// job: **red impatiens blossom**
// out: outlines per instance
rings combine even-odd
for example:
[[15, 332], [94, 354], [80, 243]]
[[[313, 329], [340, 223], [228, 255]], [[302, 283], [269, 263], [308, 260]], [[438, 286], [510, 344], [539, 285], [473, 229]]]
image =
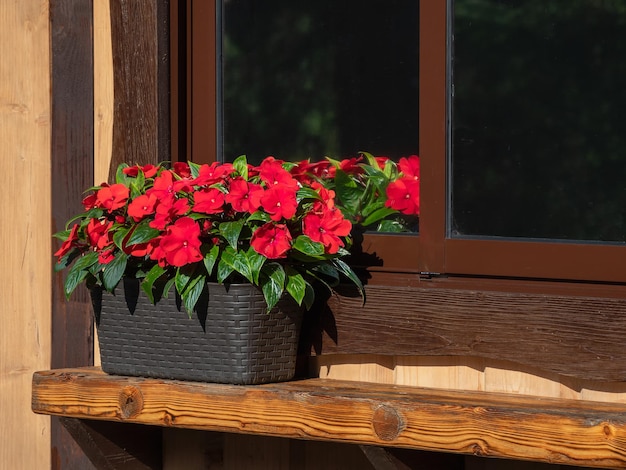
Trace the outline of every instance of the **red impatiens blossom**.
[[186, 214], [189, 210], [189, 202], [187, 198], [177, 199], [172, 196], [170, 196], [160, 201], [156, 207], [155, 215], [153, 220], [148, 223], [150, 227], [162, 230], [177, 217]]
[[207, 214], [217, 214], [223, 212], [225, 200], [225, 196], [223, 192], [215, 188], [209, 188], [207, 189], [194, 192], [193, 195], [194, 202], [193, 209], [196, 212]]
[[82, 200], [82, 204], [84, 208], [88, 211], [96, 207], [97, 207], [97, 197], [96, 193], [91, 193]]
[[129, 203], [127, 211], [128, 215], [133, 218], [134, 222], [139, 222], [145, 217], [155, 212], [155, 207], [158, 201], [157, 196], [153, 193], [149, 195], [144, 194], [139, 196]]
[[259, 176], [262, 181], [266, 183], [268, 187], [280, 185], [292, 188], [292, 189], [297, 190], [298, 186], [297, 180], [285, 169], [282, 166], [283, 162], [270, 156], [265, 159], [258, 168], [259, 168]]
[[188, 178], [191, 176], [191, 172], [190, 168], [188, 164], [184, 162], [175, 162], [173, 165], [173, 169], [174, 173], [175, 173], [182, 178]]
[[419, 215], [420, 211], [420, 182], [412, 177], [402, 177], [388, 185], [386, 192], [387, 196], [386, 206], [399, 211], [407, 215]]
[[148, 194], [153, 194], [160, 200], [171, 196], [178, 192], [191, 192], [193, 188], [191, 180], [185, 179], [176, 180], [172, 171], [164, 170], [154, 179], [154, 183], [152, 188], [145, 193]]
[[109, 186], [105, 186], [98, 190], [96, 196], [96, 202], [97, 206], [108, 210], [109, 211], [113, 211], [124, 206], [129, 198], [129, 188], [122, 184], [114, 184]]
[[404, 177], [410, 178], [417, 181], [420, 177], [420, 161], [418, 155], [413, 155], [401, 158], [398, 163], [399, 168]]
[[385, 166], [388, 160], [389, 162], [390, 158], [386, 156], [376, 156], [374, 158], [378, 165], [379, 169], [383, 170]]
[[175, 221], [172, 225], [168, 226], [165, 232], [160, 238], [159, 247], [166, 260], [169, 265], [178, 267], [200, 261], [204, 258], [200, 251], [201, 244], [200, 235], [200, 226], [194, 220], [189, 217], [181, 217]]
[[[322, 243], [325, 248], [325, 252], [329, 254], [334, 254], [338, 252], [339, 248], [345, 246], [340, 237], [347, 236], [350, 232], [352, 228], [351, 222], [345, 219], [342, 214], [338, 209], [328, 209], [326, 210], [317, 211], [307, 214], [303, 219], [303, 233], [316, 242]], [[322, 209], [324, 206], [318, 205], [315, 209]]]
[[242, 177], [231, 180], [229, 187], [229, 191], [225, 198], [226, 202], [230, 204], [235, 211], [242, 212], [252, 213], [259, 209], [261, 204], [260, 199], [264, 192], [263, 188], [258, 184], [246, 182]]
[[112, 226], [114, 222], [95, 219], [91, 219], [87, 225], [86, 230], [90, 246], [94, 247], [99, 250], [105, 248], [113, 243], [112, 234], [109, 230]]
[[298, 206], [295, 189], [286, 185], [278, 184], [264, 191], [260, 199], [261, 204], [264, 210], [269, 214], [271, 219], [275, 221], [278, 221], [282, 219], [290, 219], [295, 215]]
[[361, 174], [364, 172], [363, 168], [358, 165], [363, 159], [363, 157], [359, 157], [357, 158], [351, 158], [342, 160], [339, 165], [339, 168], [346, 173], [351, 174]]
[[105, 265], [105, 264], [109, 264], [111, 262], [115, 259], [114, 254], [114, 250], [112, 247], [111, 249], [105, 250], [99, 253], [98, 258], [99, 263]]
[[59, 258], [59, 263], [63, 256], [64, 256], [73, 248], [78, 245], [78, 232], [79, 226], [78, 224], [74, 224], [69, 234], [67, 239], [63, 242], [61, 246], [54, 254], [54, 256]]
[[215, 162], [210, 165], [206, 164], [200, 166], [198, 176], [191, 182], [195, 185], [202, 186], [208, 186], [220, 182], [234, 171], [232, 164]]
[[292, 236], [285, 224], [275, 224], [270, 222], [265, 224], [257, 229], [253, 234], [250, 243], [253, 249], [260, 254], [265, 256], [270, 259], [274, 259], [285, 258], [291, 246]]
[[135, 165], [136, 166], [127, 167], [123, 169], [123, 173], [131, 177], [137, 177], [140, 170], [146, 178], [151, 178], [157, 173], [158, 167], [152, 164], [148, 164], [143, 166]]

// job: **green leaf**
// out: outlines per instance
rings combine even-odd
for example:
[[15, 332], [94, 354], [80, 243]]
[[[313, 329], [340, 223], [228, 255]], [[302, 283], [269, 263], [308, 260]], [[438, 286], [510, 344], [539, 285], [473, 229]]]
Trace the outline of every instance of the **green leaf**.
[[302, 187], [297, 191], [296, 196], [297, 201], [299, 204], [302, 200], [306, 199], [321, 200], [319, 193], [315, 190], [309, 187]]
[[248, 179], [248, 165], [246, 155], [242, 155], [238, 157], [233, 161], [233, 166], [237, 172], [243, 179], [247, 181]]
[[296, 250], [306, 255], [311, 256], [320, 256], [324, 254], [324, 245], [321, 243], [313, 241], [312, 239], [305, 235], [299, 235], [296, 239], [292, 247]]
[[246, 219], [248, 223], [249, 222], [252, 221], [256, 221], [269, 222], [271, 219], [270, 215], [262, 211], [257, 211], [253, 213]]
[[198, 164], [190, 161], [188, 161], [188, 163], [191, 173], [191, 175], [194, 179], [198, 177], [199, 176], [200, 166], [202, 166]]
[[154, 296], [153, 288], [155, 281], [161, 277], [166, 271], [166, 269], [156, 264], [150, 270], [146, 275], [144, 279], [141, 284], [142, 288], [147, 295], [149, 299], [153, 304], [155, 303]]
[[283, 293], [285, 285], [286, 275], [281, 265], [277, 263], [266, 263], [261, 273], [261, 286], [267, 305], [267, 311], [271, 310], [279, 301]]
[[219, 225], [219, 229], [220, 233], [228, 242], [231, 247], [236, 250], [239, 236], [244, 225], [244, 219], [230, 222], [224, 222]]
[[378, 226], [377, 231], [382, 232], [394, 233], [398, 233], [407, 231], [406, 227], [400, 222], [396, 220], [382, 220]]
[[259, 284], [259, 278], [261, 270], [267, 258], [254, 250], [251, 246], [246, 252], [246, 256], [252, 272], [252, 282], [257, 285]]
[[362, 223], [363, 226], [368, 226], [377, 222], [392, 214], [397, 214], [397, 210], [392, 209], [387, 207], [382, 208], [378, 209], [373, 212], [365, 218], [365, 219]]
[[364, 288], [360, 280], [356, 274], [343, 260], [339, 259], [334, 259], [332, 261], [339, 271], [355, 284], [359, 291], [363, 300], [363, 305], [365, 302], [365, 293]]
[[150, 227], [148, 221], [143, 221], [139, 223], [133, 231], [127, 243], [127, 246], [131, 246], [137, 244], [145, 243], [153, 239], [159, 235], [159, 230], [154, 228]]
[[306, 282], [301, 274], [294, 269], [287, 266], [285, 269], [287, 277], [287, 282], [286, 289], [289, 294], [295, 299], [298, 305], [302, 305], [303, 300], [305, 296], [306, 290]]
[[221, 261], [231, 267], [235, 271], [242, 275], [251, 282], [253, 282], [252, 270], [247, 257], [245, 253], [241, 252], [237, 252], [236, 250], [229, 246], [223, 250], [222, 255]]
[[119, 225], [117, 229], [113, 228], [113, 239], [115, 246], [116, 246], [121, 249], [123, 248], [123, 241], [124, 239], [127, 235], [130, 229]]
[[224, 262], [223, 258], [220, 258], [217, 267], [217, 281], [221, 283], [224, 282], [233, 271], [233, 269], [228, 263]]
[[89, 252], [79, 258], [69, 271], [64, 286], [67, 299], [76, 288], [85, 278], [89, 273], [89, 268], [98, 262], [98, 253], [94, 252]]
[[323, 264], [319, 264], [310, 268], [311, 271], [317, 274], [322, 275], [328, 278], [332, 279], [333, 284], [338, 284], [340, 279], [339, 274], [337, 268], [330, 264], [325, 263]]
[[205, 255], [203, 261], [208, 275], [211, 276], [216, 262], [218, 258], [220, 249], [218, 245], [213, 245], [209, 251]]
[[119, 252], [110, 263], [105, 265], [102, 274], [102, 280], [104, 288], [109, 291], [112, 291], [119, 282], [123, 275], [127, 265], [128, 255], [122, 252]]
[[196, 304], [205, 286], [206, 282], [206, 276], [198, 276], [191, 279], [189, 284], [185, 290], [181, 295], [181, 298], [183, 301], [184, 306], [190, 318], [191, 318]]
[[124, 169], [129, 167], [130, 166], [126, 163], [122, 163], [117, 167], [116, 172], [116, 174], [115, 179], [116, 183], [121, 184], [128, 186], [130, 178], [130, 177], [123, 172]]
[[191, 279], [191, 274], [189, 270], [185, 269], [179, 268], [176, 273], [174, 277], [175, 284], [176, 290], [181, 296], [185, 290]]
[[341, 170], [337, 169], [335, 177], [335, 190], [337, 199], [339, 200], [342, 211], [352, 215], [358, 212], [360, 205], [362, 195], [364, 188], [362, 187], [347, 174]]

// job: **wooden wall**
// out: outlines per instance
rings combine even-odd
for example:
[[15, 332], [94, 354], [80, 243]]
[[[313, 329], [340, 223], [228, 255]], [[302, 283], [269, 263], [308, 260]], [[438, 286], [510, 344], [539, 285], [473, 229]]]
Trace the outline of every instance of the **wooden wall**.
[[32, 414], [30, 407], [31, 378], [33, 371], [50, 368], [51, 328], [50, 312], [51, 282], [50, 266], [52, 242], [50, 235], [50, 148], [51, 144], [49, 54], [49, 29], [48, 0], [9, 0], [0, 2], [0, 169], [3, 181], [0, 193], [0, 237], [3, 252], [0, 273], [0, 301], [2, 305], [0, 318], [0, 467], [8, 469], [50, 469], [50, 417]]

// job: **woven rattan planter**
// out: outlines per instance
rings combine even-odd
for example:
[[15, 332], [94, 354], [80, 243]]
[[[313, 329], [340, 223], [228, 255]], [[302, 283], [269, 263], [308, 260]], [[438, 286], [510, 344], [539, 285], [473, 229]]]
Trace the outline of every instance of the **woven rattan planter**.
[[92, 294], [101, 354], [102, 369], [110, 374], [235, 384], [256, 384], [290, 380], [294, 374], [302, 311], [291, 299], [284, 298], [269, 314], [265, 312], [265, 302], [261, 291], [251, 284], [222, 285], [209, 283], [191, 319], [180, 305], [180, 301], [173, 294], [153, 305], [141, 291], [137, 280], [126, 280], [116, 289], [116, 296], [101, 290], [93, 290]]

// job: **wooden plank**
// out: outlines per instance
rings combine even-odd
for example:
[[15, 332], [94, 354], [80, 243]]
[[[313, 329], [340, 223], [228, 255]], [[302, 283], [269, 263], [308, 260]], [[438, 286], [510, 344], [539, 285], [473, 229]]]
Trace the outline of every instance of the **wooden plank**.
[[169, 89], [169, 0], [136, 1], [132, 0], [110, 0], [113, 68], [114, 72], [114, 112], [112, 146], [113, 153], [109, 175], [109, 179], [113, 178], [118, 164], [123, 162], [141, 164], [153, 163], [170, 159], [169, 111], [170, 107]]
[[490, 393], [450, 391], [344, 381], [314, 379], [256, 386], [238, 386], [170, 381], [105, 375], [97, 367], [38, 372], [34, 375], [32, 408], [35, 412], [79, 418], [96, 419], [205, 430], [277, 436], [459, 453], [592, 467], [626, 468], [626, 405]]
[[3, 189], [0, 195], [0, 239], [3, 245], [3, 267], [0, 271], [0, 298], [2, 302], [0, 325], [0, 466], [4, 469], [50, 469], [50, 418], [32, 415], [29, 409], [29, 400], [32, 372], [38, 369], [50, 367], [50, 306], [51, 276], [49, 263], [51, 242], [49, 230], [50, 210], [50, 83], [49, 64], [50, 56], [48, 0], [22, 0], [18, 1], [0, 1], [0, 148], [0, 171], [4, 176]]
[[319, 313], [309, 315], [303, 330], [305, 347], [318, 354], [379, 354], [405, 356], [460, 356], [509, 361], [559, 375], [599, 381], [626, 381], [626, 351], [622, 344], [626, 331], [626, 299], [581, 297], [544, 294], [478, 291], [455, 289], [368, 285], [365, 306], [356, 292], [333, 296]]
[[[50, 2], [51, 41], [52, 107], [51, 179], [52, 232], [63, 230], [66, 220], [82, 210], [80, 196], [85, 189], [93, 184], [93, 69], [92, 46], [92, 2], [83, 0], [69, 0], [61, 2]], [[63, 281], [66, 273], [55, 273], [52, 284], [52, 367], [71, 367], [93, 364], [93, 334], [91, 305], [87, 290], [80, 287], [68, 303], [63, 292]], [[64, 428], [56, 419], [51, 424], [52, 442], [52, 468], [93, 468], [89, 461]]]

